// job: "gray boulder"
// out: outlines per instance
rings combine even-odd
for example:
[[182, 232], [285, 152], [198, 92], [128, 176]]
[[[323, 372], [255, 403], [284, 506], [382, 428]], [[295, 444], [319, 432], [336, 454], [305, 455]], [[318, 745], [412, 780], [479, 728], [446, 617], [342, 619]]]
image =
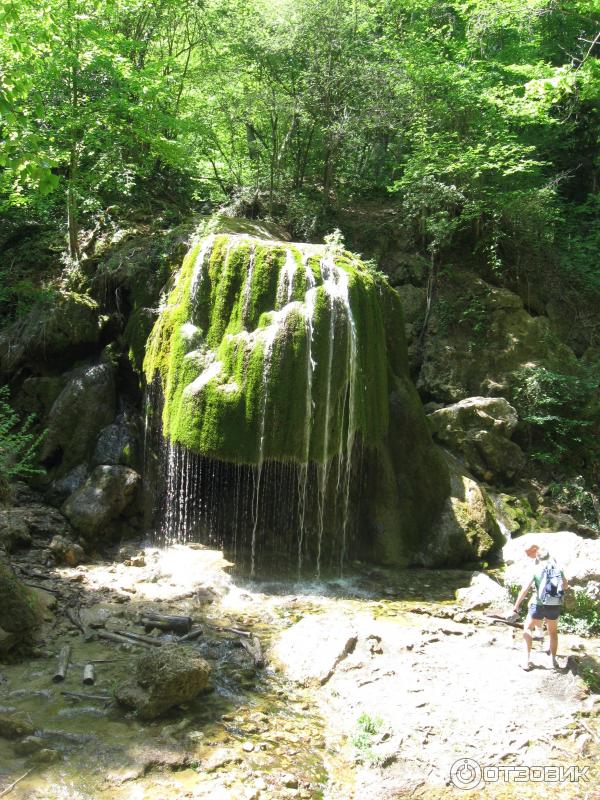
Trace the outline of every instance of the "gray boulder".
[[63, 476], [76, 466], [87, 460], [93, 450], [99, 431], [114, 418], [116, 398], [114, 368], [109, 364], [102, 364], [77, 370], [73, 375], [53, 405], [47, 420], [47, 434], [43, 442], [39, 458], [43, 464], [52, 470], [54, 477]]
[[211, 666], [195, 652], [180, 645], [165, 645], [160, 648], [142, 655], [136, 665], [134, 679], [121, 684], [116, 691], [116, 698], [119, 703], [135, 710], [141, 719], [152, 719], [159, 716], [172, 707], [189, 701], [208, 688], [211, 674]]
[[450, 449], [476, 477], [486, 481], [492, 481], [497, 478], [511, 480], [522, 468], [525, 462], [525, 457], [519, 446], [510, 440], [518, 422], [517, 411], [502, 397], [471, 397], [449, 406], [439, 409], [428, 415], [428, 419], [434, 440]]
[[510, 605], [510, 598], [507, 589], [484, 573], [476, 573], [472, 578], [469, 586], [458, 590], [456, 594], [457, 600], [465, 610], [472, 610], [488, 608], [492, 608], [505, 611]]
[[104, 465], [96, 467], [84, 485], [68, 498], [63, 507], [63, 511], [75, 529], [87, 539], [93, 539], [122, 514], [135, 498], [141, 480], [139, 474], [128, 467]]
[[45, 496], [48, 501], [58, 506], [62, 505], [66, 499], [84, 484], [89, 475], [89, 470], [86, 464], [80, 464], [64, 476], [52, 482], [50, 488], [46, 491]]

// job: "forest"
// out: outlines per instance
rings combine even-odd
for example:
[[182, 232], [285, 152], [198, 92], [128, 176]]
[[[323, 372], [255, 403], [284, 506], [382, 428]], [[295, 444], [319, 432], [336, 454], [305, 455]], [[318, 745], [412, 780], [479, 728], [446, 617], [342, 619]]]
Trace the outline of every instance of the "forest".
[[[589, 797], [600, 759], [600, 0], [0, 0], [0, 795], [25, 800], [130, 800], [134, 797], [251, 800], [391, 800], [398, 797], [449, 798], [453, 786], [486, 797]], [[524, 764], [561, 766], [584, 782], [529, 775], [527, 786], [510, 776]]]

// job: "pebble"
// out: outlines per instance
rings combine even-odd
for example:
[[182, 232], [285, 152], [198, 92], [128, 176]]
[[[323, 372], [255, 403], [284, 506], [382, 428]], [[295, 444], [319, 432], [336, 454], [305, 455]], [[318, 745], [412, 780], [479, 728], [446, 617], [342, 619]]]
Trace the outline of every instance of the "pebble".
[[284, 774], [282, 777], [282, 784], [287, 788], [298, 789], [298, 779], [294, 775], [290, 774]]
[[253, 743], [249, 741], [245, 741], [242, 745], [242, 749], [246, 752], [252, 752], [255, 748]]

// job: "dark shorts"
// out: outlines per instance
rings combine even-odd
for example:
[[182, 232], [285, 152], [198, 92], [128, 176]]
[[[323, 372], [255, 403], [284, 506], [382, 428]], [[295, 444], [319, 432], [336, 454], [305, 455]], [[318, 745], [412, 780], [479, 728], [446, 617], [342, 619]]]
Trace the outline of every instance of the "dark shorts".
[[540, 620], [544, 619], [555, 620], [559, 618], [563, 607], [559, 605], [548, 605], [531, 603], [529, 607], [529, 613], [533, 619]]

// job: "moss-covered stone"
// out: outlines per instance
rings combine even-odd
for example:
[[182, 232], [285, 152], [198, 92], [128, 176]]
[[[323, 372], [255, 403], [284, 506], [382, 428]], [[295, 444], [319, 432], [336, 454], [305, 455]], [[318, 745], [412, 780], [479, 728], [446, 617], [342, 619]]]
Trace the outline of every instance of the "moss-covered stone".
[[8, 655], [22, 654], [26, 653], [33, 643], [35, 632], [41, 621], [41, 614], [38, 602], [35, 595], [18, 579], [8, 564], [0, 559], [0, 658], [4, 658]]
[[[212, 234], [198, 242], [186, 256], [166, 305], [155, 325], [148, 342], [144, 367], [148, 383], [158, 379], [164, 392], [163, 433], [170, 440], [200, 454], [226, 461], [255, 464], [264, 460], [325, 461], [342, 451], [349, 435], [359, 435], [367, 445], [380, 443], [388, 430], [388, 374], [403, 371], [406, 362], [398, 300], [393, 289], [349, 252], [335, 257], [323, 247], [262, 241], [245, 235]], [[396, 316], [400, 324], [385, 326], [384, 319]]]

